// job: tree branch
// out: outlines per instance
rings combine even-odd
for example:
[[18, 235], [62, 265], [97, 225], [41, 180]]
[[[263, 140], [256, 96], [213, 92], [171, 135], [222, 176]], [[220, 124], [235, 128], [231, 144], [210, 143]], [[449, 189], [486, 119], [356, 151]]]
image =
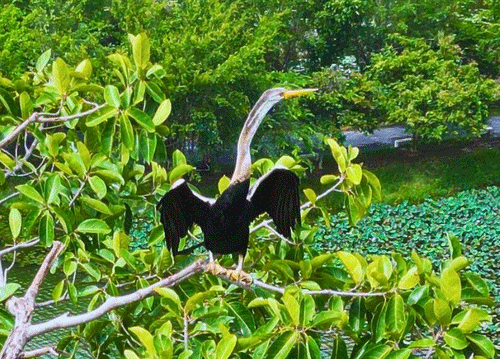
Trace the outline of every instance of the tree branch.
[[97, 111], [105, 106], [105, 103], [100, 105], [96, 106], [87, 111], [72, 115], [66, 116], [58, 116], [58, 114], [42, 113], [35, 112], [29, 117], [20, 124], [11, 132], [4, 138], [0, 142], [0, 148], [2, 148], [8, 144], [12, 141], [24, 130], [32, 123], [39, 122], [39, 123], [62, 122], [68, 121], [79, 118], [84, 117], [93, 113]]
[[105, 302], [94, 310], [83, 314], [71, 316], [67, 313], [48, 321], [33, 325], [28, 329], [27, 337], [30, 339], [46, 332], [61, 328], [65, 328], [83, 324], [96, 319], [114, 309], [140, 300], [154, 293], [155, 288], [172, 286], [179, 283], [200, 272], [206, 268], [207, 260], [198, 260], [180, 271], [156, 283], [126, 295], [115, 297], [108, 297]]
[[30, 247], [35, 245], [40, 241], [39, 237], [35, 237], [29, 241], [17, 244], [13, 246], [0, 250], [0, 258], [6, 254], [11, 253], [9, 252], [15, 251], [19, 249]]
[[29, 351], [24, 351], [26, 352], [21, 353], [20, 358], [32, 358], [41, 356], [45, 354], [51, 354], [55, 356], [59, 356], [59, 353], [56, 351], [54, 347], [46, 347], [42, 348]]

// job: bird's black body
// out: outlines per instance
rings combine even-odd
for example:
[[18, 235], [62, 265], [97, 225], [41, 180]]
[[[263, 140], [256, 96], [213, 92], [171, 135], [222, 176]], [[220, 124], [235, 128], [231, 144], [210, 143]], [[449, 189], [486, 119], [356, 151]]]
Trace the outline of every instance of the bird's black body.
[[164, 227], [167, 246], [174, 255], [178, 253], [179, 239], [186, 235], [189, 228], [195, 223], [200, 226], [204, 234], [204, 243], [207, 250], [217, 254], [228, 254], [233, 253], [245, 255], [248, 245], [250, 223], [262, 213], [267, 212], [275, 222], [278, 232], [288, 238], [291, 234], [291, 230], [296, 223], [300, 223], [299, 195], [298, 188], [299, 181], [297, 176], [291, 171], [281, 168], [275, 168], [260, 180], [256, 188], [249, 191], [249, 179], [229, 186], [214, 203], [195, 195], [183, 180], [164, 195], [158, 205], [161, 215], [161, 220]]

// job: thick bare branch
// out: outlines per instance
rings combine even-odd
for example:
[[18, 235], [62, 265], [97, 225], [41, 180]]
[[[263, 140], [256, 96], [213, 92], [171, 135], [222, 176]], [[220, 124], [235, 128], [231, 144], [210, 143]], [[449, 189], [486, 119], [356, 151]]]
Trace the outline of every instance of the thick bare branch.
[[116, 297], [110, 297], [102, 304], [94, 310], [83, 314], [71, 316], [67, 313], [48, 321], [33, 325], [29, 329], [27, 335], [30, 339], [46, 332], [61, 328], [71, 327], [94, 320], [114, 309], [140, 300], [154, 293], [154, 288], [173, 286], [202, 271], [206, 268], [207, 260], [198, 260], [180, 271], [154, 284], [136, 291], [127, 295]]

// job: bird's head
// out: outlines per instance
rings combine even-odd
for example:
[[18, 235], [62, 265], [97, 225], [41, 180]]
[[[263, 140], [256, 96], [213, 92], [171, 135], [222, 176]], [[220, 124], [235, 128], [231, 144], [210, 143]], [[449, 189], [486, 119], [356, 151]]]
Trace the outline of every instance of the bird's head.
[[283, 99], [287, 99], [311, 93], [318, 89], [310, 89], [288, 90], [280, 87], [278, 88], [273, 88], [268, 90], [263, 93], [262, 98], [267, 102], [273, 105]]

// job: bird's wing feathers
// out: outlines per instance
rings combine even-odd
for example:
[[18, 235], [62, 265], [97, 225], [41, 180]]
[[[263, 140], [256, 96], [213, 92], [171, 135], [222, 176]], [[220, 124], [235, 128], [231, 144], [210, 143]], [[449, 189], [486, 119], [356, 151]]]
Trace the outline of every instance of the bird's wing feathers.
[[192, 192], [184, 180], [179, 180], [174, 183], [170, 189], [162, 198], [158, 204], [157, 207], [160, 212], [160, 219], [164, 228], [165, 238], [168, 249], [175, 255], [178, 253], [180, 239], [186, 235], [190, 227], [195, 223], [202, 227], [205, 225], [211, 203], [209, 198], [203, 197]]
[[282, 166], [277, 166], [258, 180], [251, 189], [247, 199], [251, 202], [253, 210], [252, 214], [254, 218], [266, 211], [273, 220], [279, 233], [286, 237], [290, 237], [291, 231], [296, 223], [300, 223], [299, 179], [293, 172]]

